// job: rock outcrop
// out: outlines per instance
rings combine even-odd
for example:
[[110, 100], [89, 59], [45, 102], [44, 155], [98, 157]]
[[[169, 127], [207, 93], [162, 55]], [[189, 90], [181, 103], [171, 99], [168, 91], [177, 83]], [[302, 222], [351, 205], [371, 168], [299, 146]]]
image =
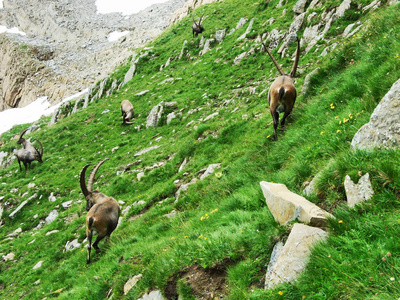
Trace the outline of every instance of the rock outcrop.
[[321, 229], [297, 223], [293, 227], [293, 228], [284, 246], [281, 244], [277, 244], [272, 255], [273, 259], [268, 268], [265, 281], [265, 288], [269, 289], [279, 284], [287, 282], [294, 282], [296, 279], [298, 274], [304, 270], [308, 262], [308, 258], [312, 248], [317, 242], [322, 241], [327, 238], [328, 234]]
[[400, 78], [393, 85], [387, 94], [382, 99], [372, 114], [369, 122], [360, 128], [353, 138], [351, 143], [351, 147], [353, 150], [358, 149], [389, 148], [399, 148], [400, 144], [400, 124], [399, 120], [400, 110]]
[[332, 215], [310, 202], [303, 197], [288, 190], [284, 184], [273, 183], [262, 181], [260, 185], [269, 208], [276, 221], [283, 225], [287, 225], [288, 223], [297, 219], [300, 221], [313, 226], [322, 227], [326, 227], [326, 218]]
[[51, 103], [58, 103], [65, 96], [74, 94], [85, 89], [90, 85], [104, 77], [112, 71], [132, 54], [132, 49], [142, 46], [165, 30], [172, 14], [184, 4], [185, 0], [170, 0], [166, 2], [152, 5], [138, 13], [127, 16], [118, 13], [98, 14], [94, 0], [81, 1], [77, 0], [67, 0], [60, 2], [48, 0], [41, 1], [35, 0], [2, 0], [3, 6], [0, 10], [0, 25], [10, 28], [15, 26], [24, 34], [16, 34], [8, 33], [0, 39], [0, 111], [8, 108], [25, 106], [40, 96], [47, 96]]
[[348, 205], [353, 208], [356, 204], [369, 200], [373, 196], [374, 192], [372, 188], [372, 185], [369, 178], [369, 173], [366, 174], [360, 178], [357, 184], [354, 183], [348, 175], [346, 175], [344, 183]]

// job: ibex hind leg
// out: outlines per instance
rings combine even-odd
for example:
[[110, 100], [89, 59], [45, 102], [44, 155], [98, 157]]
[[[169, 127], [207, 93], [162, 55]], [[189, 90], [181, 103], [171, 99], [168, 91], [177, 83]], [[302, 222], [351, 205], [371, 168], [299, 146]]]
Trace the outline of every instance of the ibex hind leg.
[[99, 251], [100, 250], [98, 246], [98, 243], [106, 236], [104, 235], [98, 235], [94, 243], [93, 242], [93, 247], [97, 250], [95, 251]]
[[285, 128], [285, 122], [286, 118], [290, 115], [290, 112], [285, 112], [284, 115], [281, 120], [280, 127], [281, 125], [281, 130], [284, 130]]

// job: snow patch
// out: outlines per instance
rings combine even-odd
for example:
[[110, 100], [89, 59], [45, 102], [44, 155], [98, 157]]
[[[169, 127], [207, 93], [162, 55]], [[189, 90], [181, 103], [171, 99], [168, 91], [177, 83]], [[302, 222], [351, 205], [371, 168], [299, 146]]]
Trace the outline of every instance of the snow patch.
[[[26, 36], [26, 33], [21, 31], [16, 27], [8, 28], [5, 26], [0, 26], [0, 33], [4, 33], [19, 34], [25, 36]], [[0, 10], [2, 7], [2, 3], [0, 3]]]
[[30, 123], [38, 120], [43, 116], [48, 116], [52, 114], [63, 103], [77, 98], [85, 94], [88, 90], [87, 88], [83, 91], [65, 98], [62, 102], [52, 106], [51, 105], [46, 96], [40, 97], [36, 100], [25, 107], [8, 109], [4, 111], [0, 112], [0, 134], [1, 134], [9, 130], [15, 125]]
[[118, 31], [114, 31], [109, 34], [107, 38], [109, 42], [113, 42], [116, 41], [122, 37], [128, 34], [130, 32], [128, 31], [121, 31], [123, 32]]

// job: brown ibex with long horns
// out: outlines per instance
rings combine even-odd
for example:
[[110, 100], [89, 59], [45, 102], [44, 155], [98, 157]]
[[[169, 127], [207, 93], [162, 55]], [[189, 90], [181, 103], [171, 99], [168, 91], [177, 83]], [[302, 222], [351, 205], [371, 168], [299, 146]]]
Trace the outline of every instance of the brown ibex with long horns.
[[285, 112], [281, 120], [281, 129], [284, 129], [285, 119], [290, 115], [296, 100], [297, 94], [296, 89], [294, 85], [294, 78], [297, 68], [299, 59], [300, 47], [300, 43], [298, 38], [296, 36], [297, 42], [297, 49], [294, 63], [291, 71], [289, 74], [285, 74], [283, 70], [278, 63], [264, 43], [263, 45], [279, 72], [280, 72], [281, 76], [277, 77], [273, 83], [272, 83], [268, 93], [268, 100], [273, 121], [274, 132], [273, 136], [273, 140], [277, 140], [277, 135], [276, 131], [278, 126], [279, 120], [279, 113]]
[[94, 229], [99, 234], [92, 246], [97, 250], [99, 250], [98, 243], [106, 236], [109, 238], [111, 234], [115, 229], [117, 227], [120, 214], [120, 207], [115, 199], [97, 191], [92, 191], [96, 173], [99, 168], [108, 158], [106, 158], [96, 164], [89, 175], [88, 181], [86, 187], [85, 180], [85, 173], [90, 164], [84, 166], [80, 174], [80, 186], [87, 202], [86, 205], [86, 209], [88, 212], [86, 218], [86, 233], [88, 241], [88, 246], [87, 263], [90, 264], [91, 243]]
[[192, 15], [193, 20], [192, 29], [193, 37], [195, 36], [197, 37], [200, 32], [201, 34], [204, 30], [204, 28], [202, 24], [201, 23], [202, 17], [203, 19], [204, 13], [200, 18], [198, 24], [195, 20], [193, 16]]
[[40, 147], [40, 151], [35, 147], [33, 145], [30, 141], [23, 138], [23, 136], [28, 129], [28, 128], [21, 132], [19, 139], [18, 138], [17, 144], [22, 144], [23, 148], [20, 149], [15, 152], [15, 156], [16, 156], [19, 164], [20, 170], [22, 172], [21, 161], [25, 167], [25, 173], [27, 170], [29, 164], [30, 167], [31, 162], [36, 160], [42, 163], [43, 147], [40, 141], [36, 139], [36, 140]]
[[122, 124], [129, 124], [127, 125], [133, 124], [133, 122], [129, 122], [134, 115], [134, 109], [132, 103], [128, 100], [123, 100], [121, 103], [121, 111], [123, 120]]

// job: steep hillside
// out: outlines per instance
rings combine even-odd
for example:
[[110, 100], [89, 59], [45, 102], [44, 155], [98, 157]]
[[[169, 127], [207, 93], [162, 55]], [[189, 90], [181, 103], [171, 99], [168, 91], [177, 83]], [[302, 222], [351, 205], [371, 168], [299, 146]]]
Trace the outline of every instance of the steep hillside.
[[[50, 126], [48, 117], [30, 125], [20, 125], [1, 135], [0, 151], [10, 153], [19, 146], [16, 138], [24, 128], [32, 128], [25, 137], [39, 140], [44, 147], [43, 163], [34, 161], [27, 172], [20, 171], [16, 160], [0, 171], [0, 255], [0, 297], [6, 299], [39, 299], [57, 297], [61, 299], [138, 299], [144, 295], [161, 293], [165, 299], [324, 299], [396, 299], [400, 297], [399, 194], [399, 150], [351, 151], [350, 143], [357, 130], [368, 121], [375, 107], [400, 76], [398, 3], [382, 3], [373, 8], [368, 0], [346, 1], [305, 1], [304, 13], [294, 11], [296, 1], [240, 1], [227, 0], [202, 6], [193, 12], [198, 18], [203, 14], [204, 34], [192, 38], [192, 18], [183, 19], [136, 54], [136, 75], [120, 89]], [[285, 184], [289, 189], [299, 194], [318, 173], [315, 190], [307, 199], [333, 214], [328, 224], [329, 237], [313, 249], [309, 263], [296, 282], [264, 290], [265, 275], [274, 245], [279, 241], [285, 241], [293, 224], [282, 226], [275, 221], [266, 204], [259, 183], [265, 181]], [[98, 169], [94, 188], [120, 201], [122, 213], [119, 226], [108, 240], [100, 241], [100, 252], [92, 251], [92, 264], [86, 264], [85, 201], [79, 183], [79, 175], [85, 164], [95, 164], [105, 158], [111, 158]], [[278, 72], [261, 45], [262, 41], [268, 45], [285, 71], [289, 72], [296, 46], [288, 42], [293, 31], [301, 38], [301, 51], [296, 83], [298, 97], [284, 132], [279, 132], [277, 141], [272, 141], [272, 119], [268, 110], [267, 91]], [[365, 173], [370, 174], [375, 195], [366, 203], [350, 209], [347, 205], [343, 182], [347, 174], [356, 182]], [[135, 109], [134, 125], [122, 125], [120, 102], [129, 98]], [[118, 67], [110, 77], [121, 83], [131, 66], [130, 62]], [[152, 125], [148, 116], [156, 105], [161, 117]], [[304, 88], [306, 75], [317, 69]]]

